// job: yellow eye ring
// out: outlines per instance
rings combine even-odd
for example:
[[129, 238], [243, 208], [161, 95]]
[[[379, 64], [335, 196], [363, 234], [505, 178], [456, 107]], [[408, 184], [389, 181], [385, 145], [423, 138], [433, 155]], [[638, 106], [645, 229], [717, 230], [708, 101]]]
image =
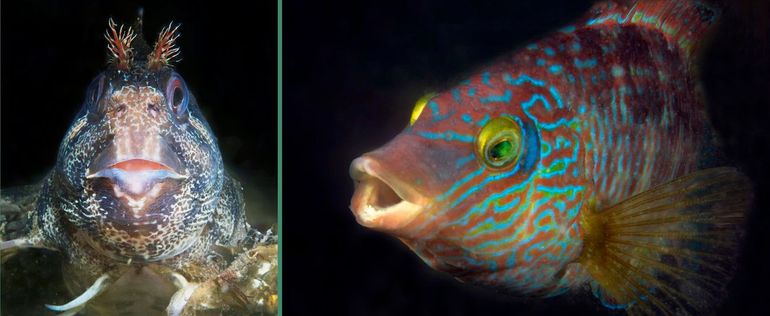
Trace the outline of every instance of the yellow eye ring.
[[430, 100], [438, 94], [432, 92], [424, 95], [416, 101], [410, 119], [409, 125], [412, 126], [417, 120], [420, 116], [425, 107]]
[[477, 156], [487, 165], [492, 168], [501, 169], [509, 166], [517, 161], [521, 153], [521, 142], [522, 134], [521, 127], [514, 121], [507, 117], [498, 117], [486, 123], [479, 133], [476, 139], [476, 148]]

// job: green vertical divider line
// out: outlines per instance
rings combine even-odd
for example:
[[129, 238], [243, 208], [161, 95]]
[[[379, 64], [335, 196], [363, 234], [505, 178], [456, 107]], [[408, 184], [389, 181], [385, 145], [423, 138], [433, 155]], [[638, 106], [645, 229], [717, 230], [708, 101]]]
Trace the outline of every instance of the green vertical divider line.
[[283, 300], [282, 287], [282, 277], [283, 273], [282, 268], [283, 233], [282, 214], [282, 124], [282, 0], [278, 0], [277, 9], [277, 108], [277, 133], [278, 137], [277, 142], [277, 191], [278, 225], [279, 246], [278, 247], [278, 263], [279, 267], [278, 276], [278, 316], [282, 315]]

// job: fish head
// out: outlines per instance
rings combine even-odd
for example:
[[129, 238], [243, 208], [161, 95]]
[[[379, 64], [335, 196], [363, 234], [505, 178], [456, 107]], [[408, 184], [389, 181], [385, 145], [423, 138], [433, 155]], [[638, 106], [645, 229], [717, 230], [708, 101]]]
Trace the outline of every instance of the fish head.
[[83, 105], [60, 146], [55, 172], [58, 182], [64, 216], [86, 242], [108, 256], [119, 260], [156, 261], [181, 253], [191, 245], [201, 233], [216, 207], [223, 181], [222, 159], [215, 137], [197, 105], [196, 100], [180, 74], [168, 64], [151, 63], [152, 52], [143, 59], [139, 43], [134, 40], [135, 51], [128, 51], [136, 55], [127, 66], [116, 60], [105, 70], [95, 77], [87, 90]]
[[582, 204], [585, 183], [581, 143], [573, 121], [563, 120], [556, 108], [542, 102], [556, 103], [543, 83], [529, 77], [533, 83], [514, 85], [514, 78], [500, 73], [486, 72], [446, 92], [425, 97], [416, 103], [409, 126], [387, 144], [354, 160], [349, 169], [355, 184], [355, 192], [351, 201], [351, 209], [360, 225], [396, 236], [435, 269], [448, 272], [462, 280], [505, 288], [517, 294], [545, 293], [556, 288], [561, 280], [567, 264], [575, 260], [580, 250], [580, 233], [576, 219]]

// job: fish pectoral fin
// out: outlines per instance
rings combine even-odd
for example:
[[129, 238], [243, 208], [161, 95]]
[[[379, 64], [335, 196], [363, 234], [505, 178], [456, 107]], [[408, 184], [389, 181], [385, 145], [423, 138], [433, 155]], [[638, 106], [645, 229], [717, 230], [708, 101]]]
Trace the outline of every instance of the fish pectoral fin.
[[581, 219], [584, 229], [584, 249], [580, 259], [593, 278], [592, 285], [595, 296], [607, 307], [646, 314], [699, 314], [718, 303], [734, 270], [734, 263], [743, 231], [745, 218], [752, 202], [752, 191], [749, 179], [733, 168], [724, 167], [698, 171], [638, 194], [606, 209], [585, 213]]
[[40, 238], [20, 238], [11, 240], [4, 241], [0, 241], [0, 251], [7, 251], [15, 249], [34, 248], [40, 248], [45, 249], [56, 250], [56, 249], [42, 243]]
[[47, 304], [44, 306], [53, 311], [64, 312], [58, 315], [73, 315], [84, 308], [88, 302], [106, 289], [109, 285], [109, 275], [105, 274], [100, 277], [82, 294], [68, 303], [61, 305], [55, 305]]
[[22, 239], [17, 239], [5, 241], [0, 242], [0, 263], [4, 264], [12, 257], [17, 253], [19, 249], [27, 248], [33, 245], [30, 241], [24, 238], [20, 238]]
[[4, 241], [0, 241], [0, 263], [5, 263], [17, 253], [20, 249], [31, 248], [36, 248], [47, 249], [56, 251], [58, 250], [42, 243], [42, 238], [37, 238], [31, 237], [29, 238], [21, 238], [10, 240]]
[[185, 277], [177, 273], [173, 273], [171, 274], [174, 284], [180, 289], [174, 293], [166, 309], [167, 314], [170, 316], [181, 316], [184, 310], [189, 309], [188, 304], [192, 296], [201, 285], [198, 283], [188, 282]]

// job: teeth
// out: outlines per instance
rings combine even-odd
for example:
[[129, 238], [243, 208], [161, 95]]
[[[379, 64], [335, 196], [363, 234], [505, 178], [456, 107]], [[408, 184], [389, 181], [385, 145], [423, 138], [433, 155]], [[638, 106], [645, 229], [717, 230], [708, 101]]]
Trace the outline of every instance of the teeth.
[[396, 204], [383, 208], [379, 208], [368, 203], [364, 208], [363, 212], [360, 213], [361, 219], [367, 221], [371, 221], [377, 218], [388, 214], [400, 212], [406, 212], [411, 213], [420, 209], [421, 208], [418, 204], [411, 203], [405, 200], [403, 200]]
[[373, 159], [366, 157], [361, 157], [354, 160], [351, 165], [350, 172], [357, 188], [351, 201], [351, 209], [356, 216], [358, 222], [363, 226], [383, 230], [394, 230], [405, 226], [417, 217], [424, 208], [427, 200], [416, 192], [407, 184], [399, 182], [397, 178], [390, 178], [386, 175], [377, 172], [379, 166]]
[[366, 205], [366, 206], [363, 211], [364, 212], [359, 213], [360, 218], [365, 221], [371, 221], [375, 218], [377, 217], [377, 209], [375, 208], [371, 205]]

